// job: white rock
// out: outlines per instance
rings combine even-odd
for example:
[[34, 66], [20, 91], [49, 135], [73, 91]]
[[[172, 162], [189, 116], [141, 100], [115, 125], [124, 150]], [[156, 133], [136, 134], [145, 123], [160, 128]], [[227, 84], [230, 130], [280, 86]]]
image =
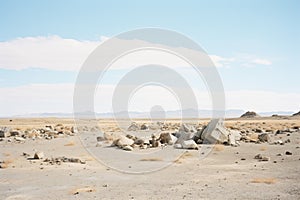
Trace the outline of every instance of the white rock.
[[198, 149], [198, 145], [196, 144], [194, 140], [187, 140], [182, 142], [182, 147], [185, 149]]
[[131, 146], [127, 145], [128, 146], [124, 146], [123, 149], [123, 150], [128, 151], [132, 151], [133, 149]]
[[27, 140], [21, 137], [17, 137], [17, 135], [14, 139], [17, 141], [21, 142]]
[[119, 139], [117, 139], [116, 144], [118, 147], [130, 146], [130, 145], [134, 144], [134, 141], [131, 139], [130, 139], [123, 135], [120, 135]]
[[174, 148], [178, 149], [182, 149], [182, 145], [178, 143], [176, 144], [174, 144]]

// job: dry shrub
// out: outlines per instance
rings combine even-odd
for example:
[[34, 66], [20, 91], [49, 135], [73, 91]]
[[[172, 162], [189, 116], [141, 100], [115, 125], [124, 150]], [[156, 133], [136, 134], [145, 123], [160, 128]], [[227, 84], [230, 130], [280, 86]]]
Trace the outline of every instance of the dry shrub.
[[223, 151], [224, 149], [224, 145], [218, 144], [216, 144], [213, 149], [215, 150], [213, 151]]
[[0, 164], [2, 166], [0, 167], [4, 169], [7, 168], [12, 162], [13, 164], [13, 159], [7, 159], [3, 161], [4, 162]]
[[11, 154], [9, 153], [4, 153], [2, 154], [6, 157], [11, 156]]
[[143, 158], [139, 160], [141, 161], [162, 161], [162, 159], [160, 158], [156, 158], [152, 157], [154, 158]]
[[267, 147], [266, 146], [262, 146], [260, 149], [260, 151], [266, 151], [267, 149]]
[[75, 142], [73, 141], [71, 141], [67, 143], [63, 146], [74, 146], [75, 144]]
[[174, 161], [174, 163], [180, 164], [183, 163], [183, 160], [189, 157], [192, 157], [193, 155], [193, 154], [187, 151], [183, 153], [179, 158]]
[[274, 178], [253, 178], [255, 179], [251, 180], [251, 183], [258, 183], [273, 184], [277, 182], [278, 181]]
[[94, 188], [87, 186], [86, 187], [80, 188], [76, 188], [71, 190], [70, 193], [74, 195], [84, 192], [89, 192], [87, 193], [91, 192], [95, 192], [96, 190]]

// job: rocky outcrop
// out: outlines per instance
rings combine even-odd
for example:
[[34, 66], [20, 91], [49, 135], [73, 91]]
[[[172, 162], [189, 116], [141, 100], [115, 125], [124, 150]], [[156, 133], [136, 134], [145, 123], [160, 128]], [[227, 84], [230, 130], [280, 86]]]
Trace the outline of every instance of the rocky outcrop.
[[250, 111], [248, 111], [242, 115], [241, 114], [241, 118], [249, 118], [260, 117], [256, 112]]

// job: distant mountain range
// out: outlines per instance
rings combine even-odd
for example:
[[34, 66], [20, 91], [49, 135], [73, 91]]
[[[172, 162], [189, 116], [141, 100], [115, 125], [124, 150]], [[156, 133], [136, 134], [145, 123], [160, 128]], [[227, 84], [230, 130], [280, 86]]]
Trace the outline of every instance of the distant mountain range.
[[[200, 116], [197, 118], [211, 118], [212, 114], [212, 110], [199, 110], [199, 111], [191, 109], [187, 109], [182, 111], [180, 110], [161, 112], [152, 113], [153, 118], [162, 118], [160, 117], [164, 116], [167, 118], [178, 118], [182, 116], [186, 117], [191, 118], [198, 116]], [[48, 117], [67, 118], [71, 118], [75, 117], [73, 113], [30, 113], [32, 114], [19, 115], [11, 116], [9, 117], [18, 118], [41, 118]], [[120, 112], [116, 113], [95, 113], [96, 118], [115, 118], [113, 117], [121, 118], [126, 117], [126, 112]], [[239, 117], [245, 112], [244, 110], [234, 109], [230, 109], [225, 111], [225, 114], [226, 118], [232, 118]], [[289, 115], [287, 116], [294, 114], [294, 112], [288, 111], [280, 111], [274, 112], [276, 111], [272, 112], [259, 112], [257, 113], [261, 116], [271, 116], [275, 114], [280, 115]], [[148, 112], [129, 112], [130, 119], [131, 118], [149, 118], [150, 116]], [[81, 112], [83, 113], [78, 113], [77, 116], [85, 118], [90, 116], [94, 113], [92, 112]], [[215, 112], [218, 113], [220, 112]]]

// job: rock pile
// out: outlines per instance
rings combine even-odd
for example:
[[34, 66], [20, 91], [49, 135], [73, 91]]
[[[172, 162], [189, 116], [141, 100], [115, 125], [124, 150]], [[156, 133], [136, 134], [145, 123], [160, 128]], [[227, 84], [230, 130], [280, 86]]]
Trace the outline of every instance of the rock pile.
[[0, 138], [10, 138], [6, 141], [10, 142], [14, 141], [19, 142], [23, 142], [27, 140], [25, 139], [45, 139], [49, 140], [60, 137], [69, 136], [73, 136], [77, 134], [79, 129], [81, 132], [85, 131], [98, 131], [100, 127], [95, 127], [89, 128], [86, 126], [79, 127], [78, 130], [73, 126], [65, 126], [61, 124], [58, 124], [54, 126], [50, 125], [46, 125], [44, 128], [40, 128], [36, 129], [35, 128], [23, 130], [17, 129], [12, 129], [8, 127], [0, 127]]
[[[235, 146], [239, 145], [239, 142], [241, 138], [240, 132], [236, 130], [229, 130], [224, 127], [223, 121], [217, 119], [211, 121], [208, 125], [201, 128], [200, 127], [196, 128], [190, 124], [182, 124], [179, 128], [178, 125], [180, 124], [173, 125], [166, 128], [166, 124], [161, 124], [161, 128], [165, 131], [162, 131], [157, 135], [154, 134], [150, 137], [146, 139], [139, 138], [133, 135], [120, 135], [112, 133], [104, 133], [104, 137], [97, 137], [97, 146], [103, 146], [98, 143], [107, 140], [112, 141], [112, 145], [127, 151], [131, 151], [135, 148], [145, 149], [148, 148], [153, 148], [170, 145], [173, 145], [174, 148], [185, 149], [193, 149], [197, 150], [199, 148], [198, 144], [211, 144], [218, 143], [230, 145]], [[136, 123], [132, 123], [127, 129], [131, 131], [136, 130], [148, 130], [150, 127], [146, 124], [141, 125], [141, 126]], [[172, 130], [178, 130], [176, 131], [170, 131]]]

